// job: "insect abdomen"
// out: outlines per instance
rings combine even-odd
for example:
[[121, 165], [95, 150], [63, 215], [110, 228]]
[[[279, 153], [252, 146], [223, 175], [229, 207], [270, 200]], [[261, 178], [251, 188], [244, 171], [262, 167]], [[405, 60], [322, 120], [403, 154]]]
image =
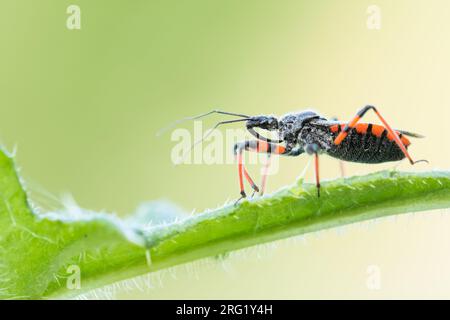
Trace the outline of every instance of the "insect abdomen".
[[[402, 160], [405, 156], [394, 140], [392, 135], [388, 133], [387, 129], [380, 125], [361, 123], [358, 124], [348, 132], [348, 135], [339, 145], [333, 144], [327, 152], [330, 156], [346, 161], [365, 163], [378, 163]], [[345, 124], [336, 124], [329, 127], [334, 139], [345, 126]], [[399, 132], [397, 133], [404, 145], [408, 148], [410, 141]]]

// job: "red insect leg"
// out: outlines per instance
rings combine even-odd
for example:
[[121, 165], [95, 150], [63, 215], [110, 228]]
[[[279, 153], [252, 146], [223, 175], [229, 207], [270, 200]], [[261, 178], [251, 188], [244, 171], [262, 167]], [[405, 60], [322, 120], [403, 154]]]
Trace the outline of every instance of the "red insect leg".
[[260, 153], [264, 153], [271, 154], [271, 153], [278, 154], [283, 154], [286, 152], [286, 148], [284, 146], [278, 145], [264, 141], [254, 140], [250, 141], [246, 141], [238, 144], [235, 147], [237, 155], [238, 164], [239, 182], [241, 198], [246, 198], [243, 181], [244, 176], [252, 187], [254, 191], [258, 192], [259, 189], [254, 182], [248, 173], [243, 163], [242, 154], [243, 150], [252, 151]]
[[315, 177], [316, 181], [317, 193], [318, 197], [320, 197], [320, 185], [319, 168], [319, 156], [316, 152], [314, 156], [315, 158]]
[[263, 195], [265, 191], [266, 187], [268, 173], [268, 169], [269, 169], [271, 162], [271, 158], [269, 153], [265, 164], [264, 165], [262, 173], [261, 186], [260, 196], [261, 195]]

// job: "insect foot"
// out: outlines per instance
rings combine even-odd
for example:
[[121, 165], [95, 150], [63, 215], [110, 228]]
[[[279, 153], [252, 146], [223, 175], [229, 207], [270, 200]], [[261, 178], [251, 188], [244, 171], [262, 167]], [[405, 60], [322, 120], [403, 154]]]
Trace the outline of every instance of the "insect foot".
[[420, 159], [422, 160], [411, 161], [412, 166], [413, 165], [417, 163], [424, 162], [428, 164], [429, 162], [429, 161], [425, 159]]
[[245, 192], [246, 191], [241, 191], [241, 197], [236, 200], [234, 204], [234, 206], [237, 206], [241, 200], [245, 199], [247, 196]]

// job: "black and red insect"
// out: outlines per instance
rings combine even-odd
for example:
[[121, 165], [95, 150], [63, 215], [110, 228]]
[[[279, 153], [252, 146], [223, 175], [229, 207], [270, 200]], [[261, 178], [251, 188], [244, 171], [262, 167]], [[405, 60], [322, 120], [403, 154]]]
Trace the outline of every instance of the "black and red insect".
[[[188, 119], [196, 119], [213, 113], [217, 113], [239, 117], [238, 119], [219, 122], [213, 129], [221, 125], [242, 121], [246, 121], [246, 129], [257, 139], [245, 141], [235, 144], [234, 149], [237, 159], [241, 199], [246, 197], [244, 186], [244, 178], [248, 181], [254, 191], [264, 193], [266, 174], [263, 173], [261, 189], [256, 185], [248, 173], [243, 163], [243, 150], [261, 153], [266, 153], [269, 157], [273, 154], [287, 156], [298, 156], [304, 153], [314, 156], [317, 193], [320, 198], [319, 159], [319, 154], [325, 154], [344, 161], [373, 164], [400, 160], [407, 158], [411, 164], [426, 160], [413, 161], [407, 150], [410, 144], [409, 139], [405, 136], [421, 138], [421, 135], [401, 130], [393, 130], [374, 106], [368, 105], [361, 109], [351, 121], [346, 123], [327, 119], [313, 111], [304, 111], [287, 114], [278, 119], [273, 116], [250, 116], [215, 110], [199, 116]], [[368, 110], [373, 110], [381, 121], [382, 125], [367, 123], [358, 123]], [[278, 139], [266, 138], [254, 129], [260, 129], [277, 132]]]

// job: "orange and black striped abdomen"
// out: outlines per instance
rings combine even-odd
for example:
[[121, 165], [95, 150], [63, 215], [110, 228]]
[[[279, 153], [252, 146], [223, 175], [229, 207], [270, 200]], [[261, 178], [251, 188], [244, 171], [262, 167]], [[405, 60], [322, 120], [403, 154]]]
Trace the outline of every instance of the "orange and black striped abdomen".
[[[393, 137], [384, 126], [367, 123], [359, 123], [348, 132], [348, 136], [338, 145], [333, 143], [331, 147], [327, 152], [330, 156], [346, 161], [365, 163], [378, 163], [402, 160], [405, 156], [401, 150], [395, 142]], [[328, 127], [334, 140], [337, 136], [344, 128], [346, 124], [332, 124]], [[410, 141], [400, 132], [396, 131], [406, 148], [410, 145]]]

